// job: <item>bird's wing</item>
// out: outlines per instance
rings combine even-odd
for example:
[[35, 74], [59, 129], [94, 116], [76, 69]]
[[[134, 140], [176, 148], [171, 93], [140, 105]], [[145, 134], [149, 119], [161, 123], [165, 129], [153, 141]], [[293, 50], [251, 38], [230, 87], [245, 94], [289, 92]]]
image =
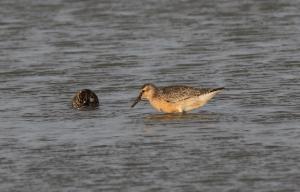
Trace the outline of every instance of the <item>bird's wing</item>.
[[187, 86], [169, 86], [171, 87], [166, 87], [162, 88], [160, 93], [160, 97], [169, 102], [171, 102], [173, 103], [188, 99], [194, 97], [196, 97], [202, 95], [206, 93], [209, 93], [211, 89], [208, 88], [200, 89]]

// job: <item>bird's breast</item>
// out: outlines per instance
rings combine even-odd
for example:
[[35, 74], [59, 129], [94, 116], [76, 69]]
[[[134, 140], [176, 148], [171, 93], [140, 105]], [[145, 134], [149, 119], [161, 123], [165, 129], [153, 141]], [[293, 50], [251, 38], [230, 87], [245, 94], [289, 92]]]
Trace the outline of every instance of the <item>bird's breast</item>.
[[159, 98], [155, 98], [148, 101], [150, 102], [150, 103], [156, 110], [167, 113], [174, 113], [183, 112], [180, 110], [180, 106], [177, 106], [176, 103], [172, 103]]

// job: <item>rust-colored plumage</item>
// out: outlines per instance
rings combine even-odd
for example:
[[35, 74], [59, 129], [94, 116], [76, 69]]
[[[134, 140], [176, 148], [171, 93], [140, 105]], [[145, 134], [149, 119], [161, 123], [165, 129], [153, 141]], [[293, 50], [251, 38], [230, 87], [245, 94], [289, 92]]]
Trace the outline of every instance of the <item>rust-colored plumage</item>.
[[152, 84], [146, 84], [142, 87], [139, 95], [131, 107], [133, 107], [141, 100], [148, 100], [150, 103], [156, 110], [167, 113], [180, 113], [189, 111], [203, 106], [219, 92], [224, 89], [223, 87], [217, 88], [201, 88], [203, 89], [182, 85], [178, 85], [170, 86], [159, 88]]

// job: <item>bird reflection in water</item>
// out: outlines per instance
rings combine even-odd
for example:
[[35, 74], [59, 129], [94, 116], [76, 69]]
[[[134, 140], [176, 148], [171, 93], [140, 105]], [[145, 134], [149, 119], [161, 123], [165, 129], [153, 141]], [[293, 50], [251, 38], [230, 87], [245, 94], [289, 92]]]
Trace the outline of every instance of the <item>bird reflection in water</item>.
[[156, 121], [191, 121], [210, 122], [214, 122], [219, 120], [219, 115], [221, 114], [215, 113], [202, 111], [201, 113], [174, 113], [156, 114], [151, 114], [144, 117], [145, 120]]

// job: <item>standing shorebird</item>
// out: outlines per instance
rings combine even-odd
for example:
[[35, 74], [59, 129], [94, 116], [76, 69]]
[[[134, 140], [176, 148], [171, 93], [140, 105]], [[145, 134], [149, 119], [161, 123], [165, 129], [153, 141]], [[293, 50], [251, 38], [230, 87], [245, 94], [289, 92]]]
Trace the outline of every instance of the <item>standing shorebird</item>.
[[83, 89], [77, 92], [76, 93], [72, 100], [72, 106], [77, 109], [82, 110], [96, 109], [99, 105], [99, 101], [97, 95], [92, 91], [88, 89]]
[[159, 88], [152, 84], [146, 84], [142, 86], [142, 87], [139, 95], [131, 107], [133, 107], [141, 100], [149, 100], [150, 103], [156, 110], [167, 113], [181, 113], [189, 111], [203, 106], [219, 92], [224, 89], [224, 87], [216, 88], [195, 88], [188, 86], [180, 85], [170, 86]]

